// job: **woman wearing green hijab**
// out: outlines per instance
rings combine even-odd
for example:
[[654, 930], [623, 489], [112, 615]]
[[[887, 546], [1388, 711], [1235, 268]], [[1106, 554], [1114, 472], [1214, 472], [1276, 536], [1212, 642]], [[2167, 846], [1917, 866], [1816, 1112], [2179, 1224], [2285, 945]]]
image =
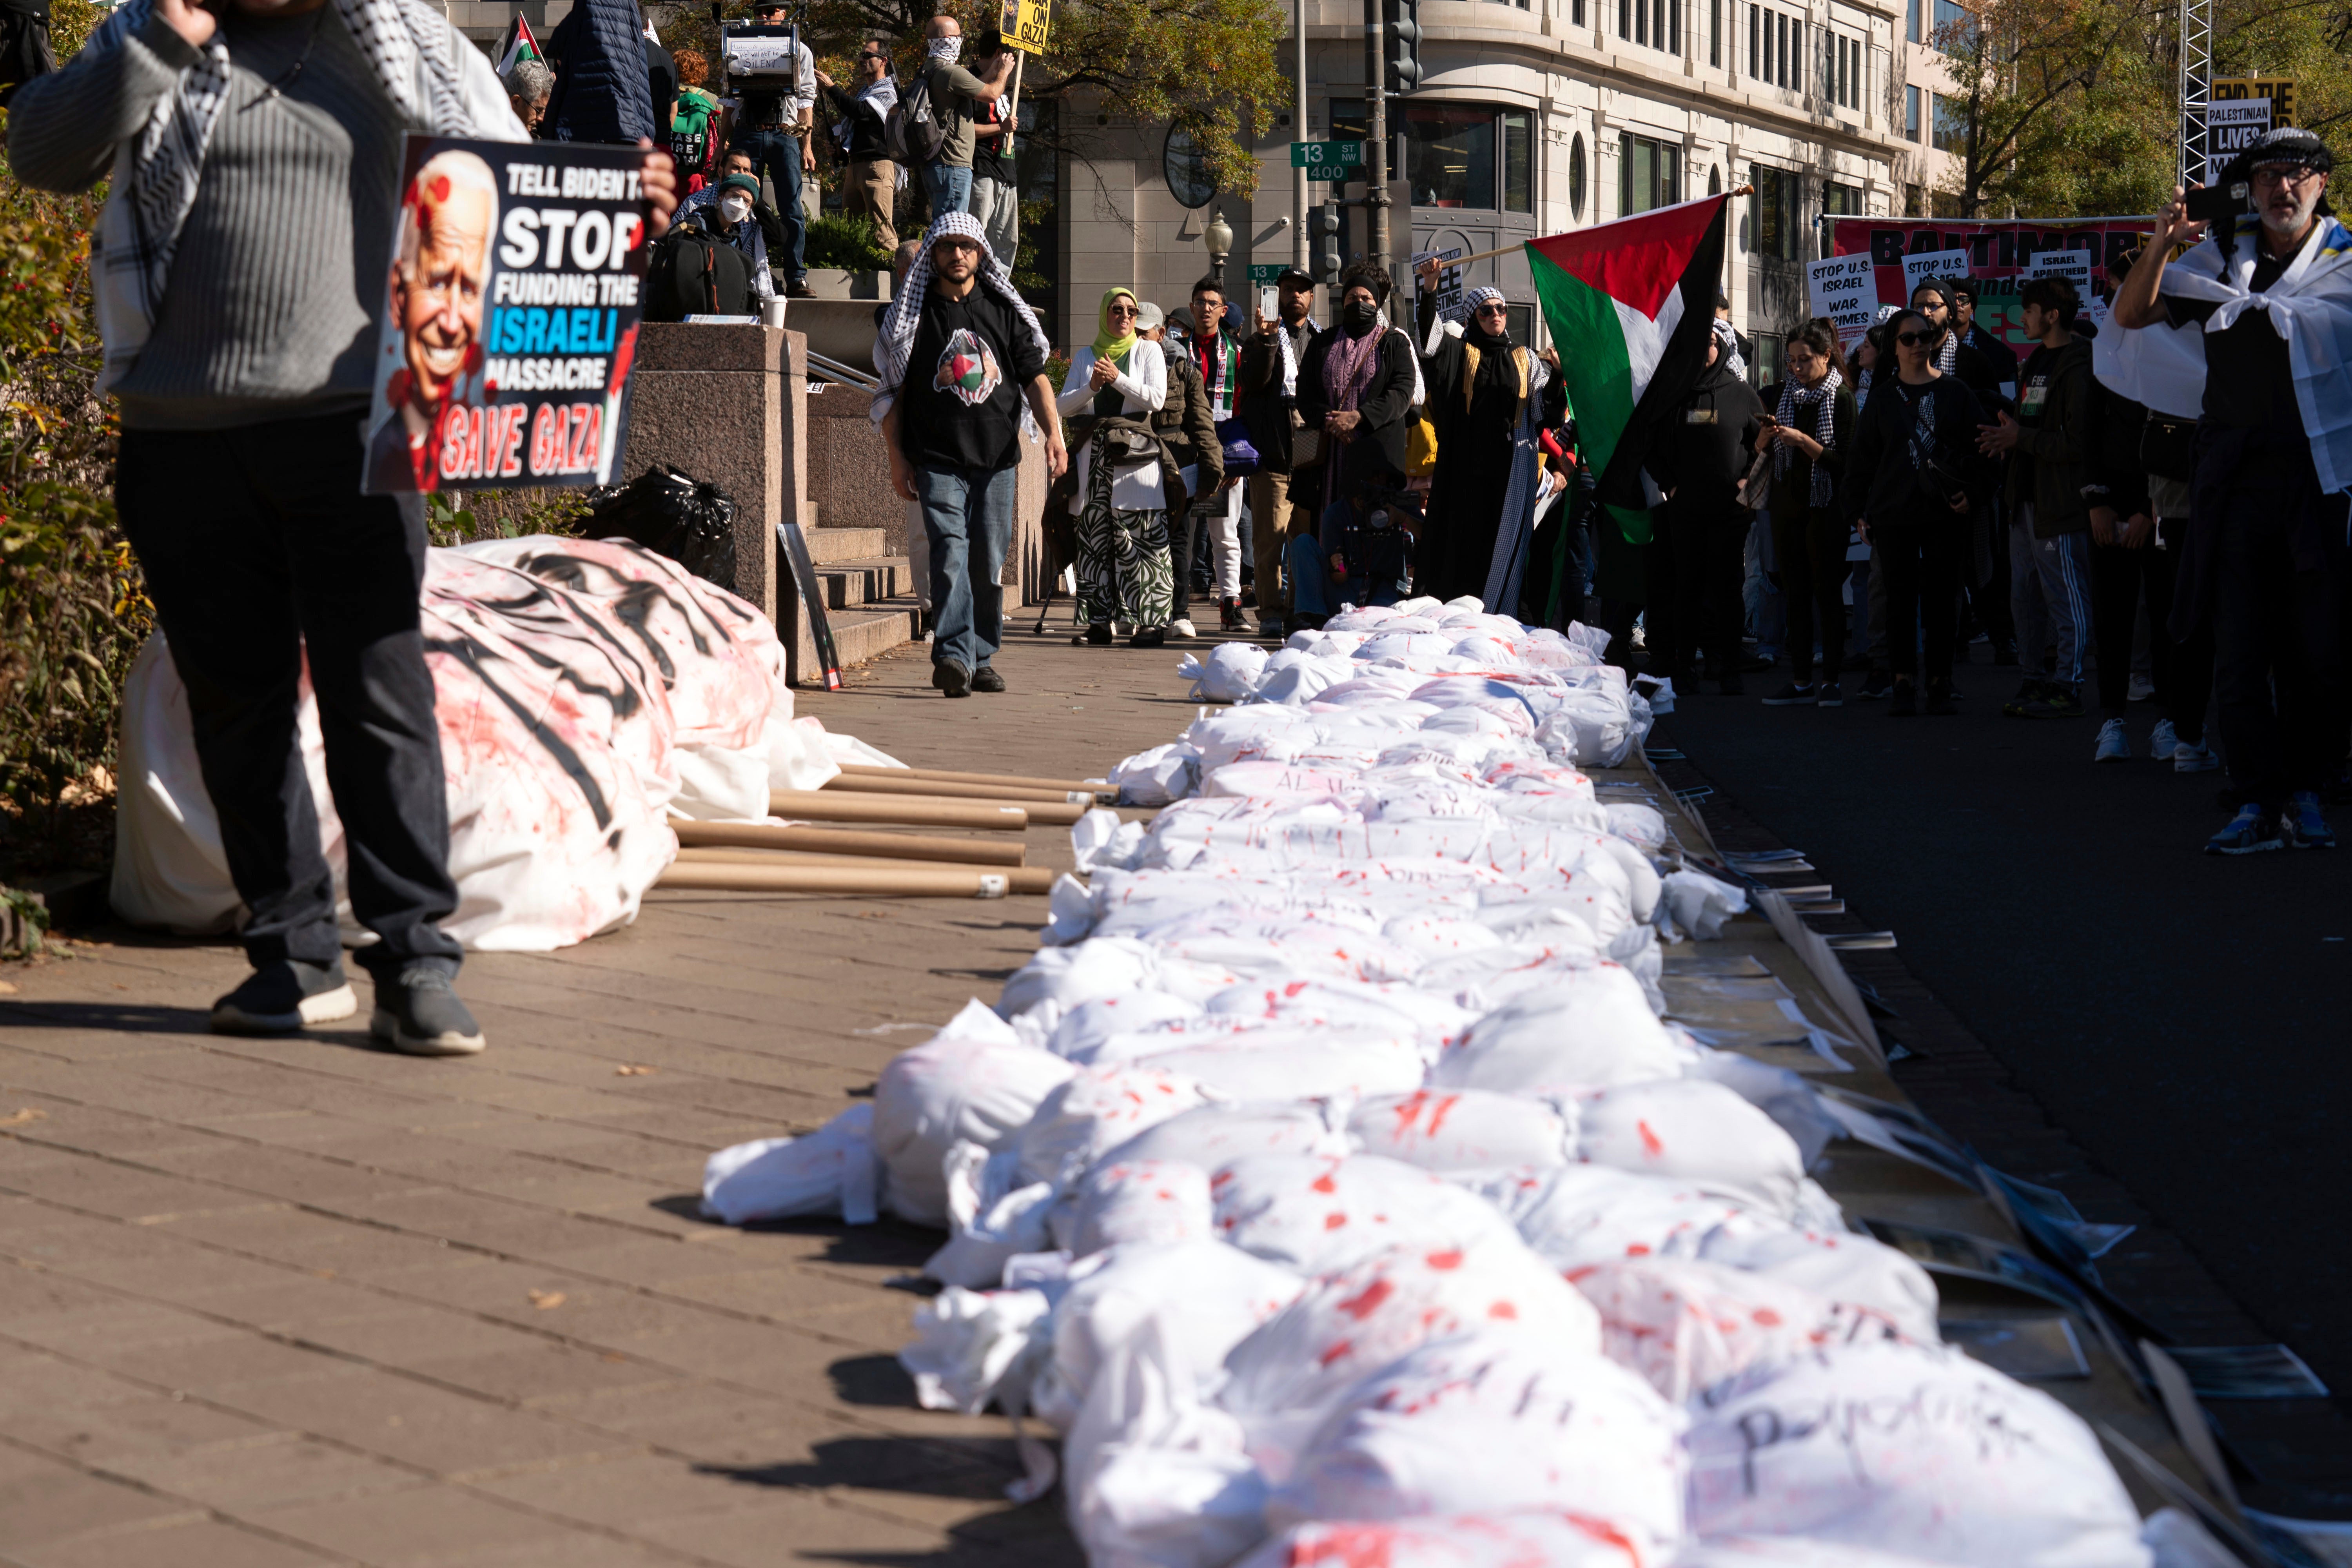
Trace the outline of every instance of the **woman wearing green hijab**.
[[1173, 608], [1173, 574], [1158, 442], [1148, 436], [1103, 428], [1106, 419], [1147, 422], [1165, 403], [1167, 374], [1159, 345], [1137, 336], [1139, 304], [1133, 290], [1121, 288], [1104, 294], [1094, 344], [1076, 350], [1057, 405], [1065, 419], [1091, 416], [1095, 426], [1077, 450], [1076, 472], [1072, 496], [1079, 603], [1088, 621], [1088, 641], [1109, 644], [1113, 620], [1129, 620], [1137, 647], [1161, 646]]

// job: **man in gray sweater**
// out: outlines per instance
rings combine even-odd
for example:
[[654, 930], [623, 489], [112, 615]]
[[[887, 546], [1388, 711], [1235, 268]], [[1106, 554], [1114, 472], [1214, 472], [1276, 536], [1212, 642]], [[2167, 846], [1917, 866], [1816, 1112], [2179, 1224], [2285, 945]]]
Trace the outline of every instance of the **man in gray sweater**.
[[[13, 100], [7, 128], [11, 168], [28, 185], [70, 192], [112, 175], [92, 270], [107, 362], [102, 383], [122, 409], [116, 501], [188, 695], [198, 756], [230, 869], [249, 914], [241, 936], [255, 973], [214, 1006], [219, 1031], [282, 1033], [353, 1015], [316, 812], [297, 748], [296, 710], [305, 668], [316, 694], [355, 916], [380, 939], [358, 956], [375, 983], [372, 1032], [398, 1049], [425, 1056], [478, 1052], [483, 1037], [452, 987], [461, 949], [438, 925], [455, 910], [443, 764], [418, 611], [425, 535], [420, 498], [361, 495], [363, 419], [394, 226], [404, 131], [520, 142], [525, 135], [488, 61], [423, 0], [228, 0], [214, 11], [183, 0], [129, 0], [62, 70], [26, 84]], [[648, 151], [644, 176], [655, 234], [676, 204], [668, 153]]]

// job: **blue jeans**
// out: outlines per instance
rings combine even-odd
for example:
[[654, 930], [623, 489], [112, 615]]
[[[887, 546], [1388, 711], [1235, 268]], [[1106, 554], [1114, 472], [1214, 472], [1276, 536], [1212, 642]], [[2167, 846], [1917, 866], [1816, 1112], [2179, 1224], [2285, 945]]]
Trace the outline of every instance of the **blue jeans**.
[[801, 212], [802, 179], [802, 150], [799, 139], [779, 129], [751, 130], [738, 136], [731, 150], [748, 153], [752, 158], [754, 178], [763, 174], [772, 182], [778, 199], [778, 214], [784, 235], [784, 255], [771, 258], [772, 264], [782, 267], [790, 283], [805, 279], [804, 227]]
[[987, 666], [1000, 647], [1003, 629], [1003, 573], [1013, 536], [1017, 470], [1010, 468], [991, 473], [970, 469], [918, 468], [914, 472], [929, 551], [930, 593], [935, 613], [934, 663], [953, 659], [971, 670]]
[[922, 174], [933, 221], [947, 213], [967, 213], [970, 207], [973, 171], [968, 166], [951, 167], [937, 163], [923, 166]]

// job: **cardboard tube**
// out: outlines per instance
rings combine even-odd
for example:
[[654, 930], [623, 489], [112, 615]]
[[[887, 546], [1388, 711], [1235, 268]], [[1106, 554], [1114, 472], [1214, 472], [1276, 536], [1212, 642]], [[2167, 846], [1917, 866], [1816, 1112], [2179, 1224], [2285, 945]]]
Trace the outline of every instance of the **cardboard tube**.
[[771, 791], [770, 810], [774, 816], [789, 818], [816, 821], [1022, 832], [1032, 820], [1024, 806], [944, 799], [933, 796], [863, 797], [824, 791]]
[[[940, 862], [722, 847], [680, 848], [677, 863], [698, 865], [718, 864], [811, 866], [926, 870], [968, 868]], [[1058, 873], [1049, 867], [969, 867], [1003, 874], [1012, 895], [1048, 893]]]
[[1057, 793], [1090, 793], [1101, 799], [1101, 804], [1112, 804], [1118, 791], [1104, 782], [940, 770], [880, 767], [863, 764], [842, 764], [840, 771], [844, 775], [1013, 786], [1026, 789], [1040, 789]]
[[795, 850], [862, 858], [880, 858], [1001, 867], [1024, 865], [1026, 847], [1016, 841], [893, 834], [756, 823], [718, 823], [673, 819], [670, 824], [682, 846], [729, 846], [780, 850]]
[[1003, 898], [1010, 889], [1005, 870], [943, 866], [929, 869], [794, 865], [673, 864], [656, 880], [656, 887], [676, 890], [710, 890], [860, 896]]
[[829, 780], [823, 789], [830, 792], [903, 795], [929, 795], [938, 798], [986, 800], [1024, 805], [1044, 803], [1057, 805], [1077, 804], [1090, 808], [1095, 803], [1093, 793], [1059, 792], [1019, 786], [969, 784], [953, 781], [919, 780], [895, 780], [843, 774]]

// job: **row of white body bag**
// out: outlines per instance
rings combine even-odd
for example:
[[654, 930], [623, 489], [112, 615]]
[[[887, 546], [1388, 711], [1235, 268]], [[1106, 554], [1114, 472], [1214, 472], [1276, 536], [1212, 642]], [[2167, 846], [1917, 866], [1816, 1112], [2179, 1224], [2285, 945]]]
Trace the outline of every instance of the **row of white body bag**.
[[[1911, 1258], [1853, 1230], [1808, 1172], [1836, 1129], [1798, 1075], [1696, 1045], [1660, 1020], [1658, 930], [1673, 920], [1710, 934], [1742, 895], [1693, 871], [1658, 871], [1665, 826], [1648, 806], [1601, 805], [1591, 782], [1536, 738], [1549, 716], [1488, 698], [1544, 670], [1526, 656], [1586, 647], [1455, 607], [1499, 647], [1443, 690], [1348, 705], [1259, 701], [1205, 715], [1186, 732], [1198, 777], [1148, 828], [1090, 819], [1074, 833], [1093, 880], [1058, 884], [1045, 944], [990, 1009], [977, 1003], [883, 1071], [874, 1097], [813, 1134], [729, 1148], [709, 1163], [705, 1206], [731, 1224], [797, 1215], [894, 1215], [950, 1233], [926, 1270], [944, 1284], [903, 1356], [926, 1406], [976, 1412], [992, 1405], [1055, 1431], [1070, 1521], [1097, 1568], [1266, 1568], [1332, 1562], [1411, 1568], [1968, 1564], [1990, 1568], [2187, 1568], [2212, 1548], [2182, 1514], [2143, 1524], [2087, 1426], [2053, 1400], [1940, 1344], [1934, 1285]], [[1024, 1434], [1025, 1497], [1055, 1479], [1052, 1450]], [[1468, 709], [1504, 722], [1437, 731], [1416, 721]]]

